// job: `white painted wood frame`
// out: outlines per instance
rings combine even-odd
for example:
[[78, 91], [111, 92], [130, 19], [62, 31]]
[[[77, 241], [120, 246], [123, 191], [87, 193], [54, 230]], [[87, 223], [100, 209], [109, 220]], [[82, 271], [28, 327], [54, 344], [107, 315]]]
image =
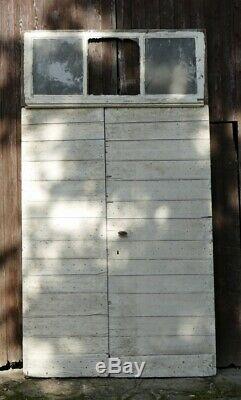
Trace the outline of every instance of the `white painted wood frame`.
[[[127, 105], [136, 107], [143, 105], [152, 105], [161, 106], [170, 105], [201, 106], [204, 104], [205, 60], [205, 40], [203, 31], [193, 30], [142, 30], [120, 31], [36, 31], [25, 32], [24, 41], [24, 86], [25, 102], [28, 107], [47, 107], [52, 106], [56, 107], [71, 106], [80, 106], [85, 107], [97, 105], [110, 106], [123, 106]], [[88, 39], [101, 39], [108, 38], [131, 39], [139, 41], [140, 50], [140, 95], [87, 95], [88, 79]], [[195, 38], [197, 78], [197, 94], [156, 94], [150, 95], [145, 93], [145, 40], [152, 38]], [[33, 40], [41, 38], [52, 39], [66, 38], [79, 39], [83, 41], [83, 95], [35, 95], [33, 92], [33, 76], [32, 72], [33, 62]]]

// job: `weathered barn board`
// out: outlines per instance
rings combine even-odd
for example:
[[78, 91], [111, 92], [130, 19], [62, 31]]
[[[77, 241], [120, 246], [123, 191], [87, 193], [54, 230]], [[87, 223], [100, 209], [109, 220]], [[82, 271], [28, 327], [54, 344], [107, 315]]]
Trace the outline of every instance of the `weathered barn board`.
[[166, 336], [162, 337], [158, 336], [126, 337], [115, 337], [111, 339], [110, 346], [111, 351], [118, 356], [121, 356], [123, 347], [127, 348], [125, 353], [129, 356], [133, 355], [140, 356], [146, 356], [146, 354], [153, 355], [180, 355], [184, 354], [191, 355], [195, 353], [202, 354], [211, 354], [215, 340], [215, 336], [186, 336]]
[[[197, 354], [205, 355], [196, 374], [203, 375], [215, 373], [214, 296], [212, 231], [211, 217], [212, 213], [210, 197], [207, 193], [210, 187], [210, 143], [208, 117], [208, 108], [202, 109], [184, 109], [173, 108], [172, 113], [165, 109], [105, 109], [107, 132], [112, 132], [106, 143], [107, 177], [106, 181], [107, 201], [107, 224], [109, 319], [110, 353], [127, 359], [142, 356], [148, 363], [143, 376], [192, 376], [193, 372], [189, 370]], [[191, 338], [184, 339], [180, 325], [180, 317], [213, 317], [209, 336], [195, 335], [190, 325]], [[182, 120], [188, 119], [190, 124], [193, 117], [195, 134], [192, 139], [186, 137], [176, 140], [178, 127], [183, 133]], [[149, 138], [148, 131], [149, 123], [145, 122], [146, 136], [142, 130], [140, 140], [137, 133], [140, 122], [150, 120], [152, 130]], [[201, 194], [196, 200], [192, 188], [197, 181], [206, 195]], [[166, 335], [159, 318], [173, 318]], [[125, 328], [116, 329], [116, 319], [131, 323], [131, 329]], [[187, 194], [183, 197], [183, 190], [174, 195], [173, 188], [179, 182], [181, 188], [184, 183]], [[175, 131], [175, 138], [167, 139], [170, 124], [171, 137]], [[162, 136], [162, 125], [164, 120], [166, 135]], [[175, 353], [176, 366], [172, 366], [172, 357]], [[114, 127], [121, 125], [121, 131], [117, 129], [116, 137]], [[184, 364], [179, 365], [178, 353]], [[131, 137], [133, 128], [135, 140]], [[161, 186], [165, 184], [166, 194]], [[155, 323], [161, 328], [159, 332], [156, 327]], [[120, 236], [120, 232], [125, 232], [125, 236]], [[198, 125], [201, 132], [198, 136]]]
[[182, 316], [212, 316], [214, 319], [214, 312], [213, 305], [214, 297], [213, 293], [159, 293], [151, 294], [136, 293], [126, 294], [112, 293], [110, 297], [111, 304], [109, 308], [111, 317], [123, 317], [131, 316], [136, 317], [143, 316], [141, 317], [160, 316], [173, 316], [177, 317]]
[[151, 316], [147, 318], [140, 316], [124, 316], [118, 317], [110, 316], [110, 326], [111, 338], [118, 337], [138, 337], [157, 336], [163, 339], [164, 336], [169, 337], [173, 335], [176, 337], [180, 336], [215, 336], [215, 322], [212, 316]]
[[200, 121], [191, 122], [159, 122], [135, 123], [134, 125], [131, 123], [126, 123], [114, 124], [109, 123], [106, 128], [106, 134], [107, 140], [146, 140], [148, 136], [148, 140], [161, 139], [175, 140], [186, 139], [209, 139], [209, 121], [202, 121], [200, 124]]
[[[23, 167], [22, 182], [23, 200], [22, 217], [23, 241], [22, 246], [23, 268], [23, 305], [24, 327], [23, 349], [25, 374], [33, 376], [65, 376], [71, 374], [88, 375], [92, 376], [97, 375], [92, 363], [99, 358], [105, 359], [108, 351], [107, 295], [106, 227], [104, 140], [103, 109], [83, 110], [53, 110], [45, 112], [32, 110], [23, 110], [23, 123], [24, 139], [22, 143], [22, 161]], [[65, 321], [64, 316], [75, 316], [79, 328], [78, 337], [70, 330], [72, 338], [68, 337], [66, 346], [66, 334], [61, 327], [62, 336], [53, 340], [51, 334], [56, 326], [51, 327], [51, 321], [45, 331], [45, 338], [41, 340], [42, 330], [35, 327], [33, 335], [38, 335], [38, 345], [31, 335], [32, 319], [41, 318], [43, 322], [46, 316], [57, 318], [59, 322]], [[96, 317], [95, 322], [103, 326], [104, 332], [96, 341], [92, 316]], [[44, 355], [36, 365], [36, 348], [40, 349], [43, 345]], [[77, 190], [66, 194], [68, 180], [74, 183]], [[79, 341], [84, 331], [90, 343], [84, 348], [85, 340]], [[40, 373], [41, 364], [45, 359], [47, 371]], [[29, 194], [34, 188], [38, 188], [32, 199]], [[93, 124], [92, 120], [98, 123], [97, 130]], [[93, 132], [97, 132], [97, 138], [93, 139]], [[78, 373], [72, 370], [78, 366]], [[88, 126], [90, 130], [90, 140], [88, 136]], [[51, 364], [54, 357], [56, 364]], [[54, 347], [55, 355], [51, 354]], [[76, 191], [81, 189], [81, 194]], [[36, 194], [40, 191], [40, 197]], [[82, 329], [81, 324], [86, 325]], [[94, 346], [91, 350], [91, 342]]]
[[107, 227], [109, 240], [114, 241], [119, 241], [120, 239], [118, 235], [117, 236], [118, 229], [122, 231], [128, 231], [128, 241], [144, 240], [148, 241], [155, 240], [212, 240], [212, 223], [211, 219], [203, 218], [203, 220], [195, 219], [164, 219], [166, 220], [155, 218], [145, 220], [144, 226], [142, 221], [133, 218], [127, 219], [122, 218], [120, 219], [108, 219]]
[[[147, 200], [143, 201], [129, 200], [131, 201], [117, 201], [122, 199], [117, 190], [116, 196], [118, 200], [110, 201], [108, 204], [108, 214], [109, 218], [121, 218], [122, 215], [125, 218], [134, 218], [138, 219], [151, 218], [163, 219], [170, 218], [211, 218], [211, 205], [210, 200], [165, 200], [167, 201], [157, 200], [153, 201], [149, 193], [146, 194]], [[160, 186], [163, 181], [155, 181], [155, 188], [159, 182]], [[131, 192], [130, 192], [129, 198], [133, 197]], [[108, 198], [112, 199], [111, 192]], [[135, 188], [132, 181], [133, 192]], [[120, 181], [118, 181], [118, 185], [120, 186]], [[110, 182], [110, 187], [112, 186], [112, 182]], [[137, 192], [134, 196], [138, 196]]]
[[[109, 283], [109, 292], [112, 293], [148, 293], [172, 293], [205, 292], [210, 293], [213, 289], [213, 279], [212, 275], [201, 275], [197, 277], [196, 275], [187, 275], [189, 276], [181, 275], [165, 275], [161, 274], [160, 276], [154, 275], [155, 276], [150, 275], [140, 276], [139, 275], [133, 276], [112, 276]], [[94, 285], [94, 279], [93, 282]]]
[[[162, 180], [160, 185], [160, 181], [156, 180], [152, 181], [148, 180], [142, 181], [137, 179], [133, 188], [132, 181], [121, 179], [126, 184], [121, 186], [120, 187], [118, 179], [114, 180], [109, 180], [109, 186], [108, 199], [111, 203], [112, 200], [125, 202], [130, 201], [140, 201], [139, 205], [141, 206], [141, 201], [145, 201], [151, 199], [154, 201], [159, 200], [181, 200], [210, 200], [211, 196], [211, 184], [210, 180], [184, 180], [180, 179], [176, 180]], [[192, 187], [192, 191], [188, 191], [190, 184]], [[190, 206], [193, 203], [189, 203]], [[133, 172], [133, 176], [135, 176]]]
[[[2, 267], [1, 271], [3, 282], [0, 293], [2, 314], [1, 335], [1, 365], [21, 359], [21, 295], [20, 252], [21, 244], [20, 215], [20, 121], [21, 83], [20, 85], [21, 58], [20, 33], [32, 29], [106, 29], [110, 28], [129, 29], [135, 28], [190, 29], [206, 29], [208, 57], [208, 80], [211, 121], [236, 120], [240, 122], [240, 67], [241, 63], [240, 42], [240, 27], [241, 5], [238, 1], [231, 2], [226, 0], [212, 2], [204, 0], [197, 2], [170, 0], [133, 1], [127, 0], [96, 0], [75, 2], [71, 0], [59, 1], [40, 0], [36, 3], [32, 0], [23, 0], [19, 3], [13, 0], [2, 3], [1, 14], [1, 34], [0, 49], [2, 58], [1, 79], [2, 84], [0, 93], [1, 99], [1, 166], [2, 196], [1, 219], [2, 223], [1, 234]], [[237, 269], [235, 275], [229, 276], [230, 292], [222, 292], [219, 298], [217, 329], [220, 333], [217, 352], [223, 355], [223, 349], [227, 349], [227, 354], [220, 365], [241, 364], [240, 345], [239, 313], [235, 305], [239, 303], [240, 291], [238, 284], [241, 274]], [[227, 261], [235, 269], [232, 253], [228, 255], [225, 262], [222, 257], [217, 261], [216, 273], [217, 279], [224, 282], [223, 269]], [[188, 196], [183, 184], [175, 183], [176, 187], [168, 191], [168, 196], [179, 192], [181, 196]], [[66, 191], [65, 196], [76, 194], [80, 191], [65, 182]], [[207, 196], [208, 192], [193, 185], [194, 196]], [[226, 192], [231, 192], [237, 188], [228, 176], [226, 182]], [[231, 207], [223, 212], [223, 219], [228, 219], [233, 212]], [[96, 66], [101, 69], [101, 53], [96, 53]], [[225, 320], [225, 315], [229, 315], [227, 330], [219, 319]], [[45, 197], [45, 189], [50, 185], [42, 183], [41, 192]], [[108, 61], [112, 50], [106, 50], [105, 57]], [[115, 79], [108, 79], [104, 85], [112, 85]], [[215, 224], [214, 232], [222, 232], [221, 228]], [[219, 145], [226, 151], [219, 134]], [[225, 156], [218, 151], [217, 157], [221, 160]], [[55, 194], [59, 192], [58, 184], [52, 183], [56, 188]], [[140, 183], [137, 183], [137, 192], [141, 192]], [[151, 181], [146, 187], [154, 187]], [[225, 200], [218, 199], [221, 206]], [[228, 237], [231, 243], [233, 237]], [[232, 299], [229, 293], [234, 293]], [[201, 185], [198, 181], [194, 185]]]
[[[144, 355], [140, 356], [128, 356], [128, 360], [131, 362], [145, 362], [146, 366], [143, 371], [142, 377], [152, 377], [157, 370], [160, 377], [173, 377], [192, 376], [194, 377], [199, 375], [204, 376], [208, 376], [213, 374], [213, 366], [215, 362], [214, 356], [210, 354], [201, 354], [199, 355], [172, 355], [148, 356]], [[119, 378], [126, 376], [122, 373], [117, 376]], [[120, 357], [120, 358], [123, 363], [125, 358]], [[205, 367], [197, 367], [201, 365]]]
[[205, 260], [167, 260], [148, 260], [148, 268], [146, 268], [146, 260], [125, 260], [125, 262], [122, 260], [112, 260], [109, 266], [108, 271], [109, 275], [118, 276], [126, 276], [139, 275], [141, 276], [150, 274], [151, 276], [160, 275], [190, 275], [194, 275], [211, 274], [213, 266], [213, 261], [211, 258], [209, 261]]
[[[142, 180], [172, 180], [189, 179], [187, 180], [196, 179], [206, 179], [210, 174], [210, 160], [202, 161], [184, 161], [181, 163], [178, 161], [156, 161], [158, 160], [146, 161], [115, 161], [107, 161], [107, 173], [111, 178], [125, 180], [131, 179]], [[172, 157], [165, 145], [157, 144], [156, 151], [156, 157], [162, 157], [162, 153], [160, 151], [161, 147], [164, 153], [163, 158]], [[143, 140], [142, 146], [148, 146], [149, 148], [150, 141], [146, 140], [145, 143]], [[141, 157], [140, 151], [138, 152], [138, 146], [135, 146], [139, 157]], [[153, 157], [153, 153], [149, 153], [149, 157]], [[178, 149], [174, 142], [173, 146]], [[181, 157], [186, 157], [183, 153]], [[127, 143], [125, 147], [129, 147]], [[109, 152], [112, 152], [111, 147]], [[128, 152], [124, 151], [125, 155]], [[117, 157], [121, 157], [119, 154]], [[152, 145], [154, 148], [155, 144]], [[168, 151], [168, 156], [166, 155]], [[183, 146], [185, 146], [184, 142]]]

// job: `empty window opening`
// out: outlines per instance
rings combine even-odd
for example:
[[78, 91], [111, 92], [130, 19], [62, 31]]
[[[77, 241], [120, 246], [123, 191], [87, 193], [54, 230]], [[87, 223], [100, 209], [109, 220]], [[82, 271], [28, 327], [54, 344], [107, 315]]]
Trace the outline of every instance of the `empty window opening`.
[[88, 42], [88, 94], [97, 95], [136, 95], [140, 94], [140, 52], [138, 40], [105, 38], [99, 39], [90, 39]]

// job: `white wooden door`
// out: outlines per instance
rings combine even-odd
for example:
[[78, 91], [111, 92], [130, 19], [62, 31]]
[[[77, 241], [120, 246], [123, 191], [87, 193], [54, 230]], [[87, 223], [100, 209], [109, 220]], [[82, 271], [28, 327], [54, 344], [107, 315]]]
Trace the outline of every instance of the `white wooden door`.
[[210, 151], [208, 108], [112, 108], [23, 110], [22, 174], [23, 196], [23, 238], [24, 374], [37, 377], [96, 376], [96, 363], [111, 357], [119, 357], [124, 361], [147, 362], [142, 375], [150, 377], [211, 375], [215, 373], [215, 344], [210, 173]]
[[151, 377], [202, 376], [215, 374], [215, 333], [212, 242], [211, 198], [210, 181], [210, 147], [208, 107], [199, 108], [126, 108], [106, 109], [105, 113], [107, 176], [107, 210], [109, 314], [109, 347], [111, 356], [119, 357], [124, 361], [147, 362], [142, 376]]
[[23, 359], [24, 374], [37, 377], [92, 376], [97, 375], [95, 367], [97, 361], [106, 360], [108, 350], [106, 240], [105, 167], [104, 146], [104, 113], [103, 108], [81, 109], [23, 110], [22, 129], [22, 144], [23, 266]]

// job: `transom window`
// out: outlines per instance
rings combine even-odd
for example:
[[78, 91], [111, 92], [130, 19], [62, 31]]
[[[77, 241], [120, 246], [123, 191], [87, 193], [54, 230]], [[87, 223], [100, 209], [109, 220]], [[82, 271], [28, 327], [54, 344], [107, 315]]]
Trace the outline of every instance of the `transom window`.
[[199, 31], [116, 31], [112, 32], [76, 31], [34, 31], [25, 33], [25, 49], [24, 53], [25, 71], [25, 101], [27, 105], [42, 106], [68, 104], [92, 105], [107, 104], [111, 105], [122, 104], [138, 105], [143, 104], [204, 104], [204, 65], [205, 55], [204, 34]]

